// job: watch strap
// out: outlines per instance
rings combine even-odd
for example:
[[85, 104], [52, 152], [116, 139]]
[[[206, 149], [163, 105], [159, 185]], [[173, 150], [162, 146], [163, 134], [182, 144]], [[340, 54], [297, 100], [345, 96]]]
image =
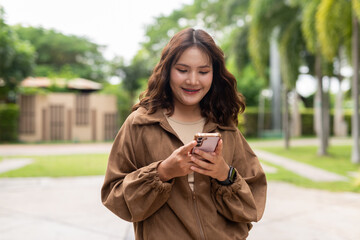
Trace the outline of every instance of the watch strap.
[[228, 177], [227, 179], [223, 181], [218, 181], [217, 179], [217, 181], [220, 185], [224, 185], [225, 186], [230, 185], [235, 181], [236, 177], [236, 173], [235, 169], [231, 166], [229, 166], [230, 168], [229, 170]]

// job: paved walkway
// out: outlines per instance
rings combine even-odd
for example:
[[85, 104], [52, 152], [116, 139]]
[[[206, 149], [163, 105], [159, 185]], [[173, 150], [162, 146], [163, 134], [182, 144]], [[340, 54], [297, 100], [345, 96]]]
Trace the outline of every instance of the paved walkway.
[[262, 150], [254, 149], [255, 153], [257, 154], [258, 158], [285, 168], [299, 175], [309, 179], [313, 181], [320, 182], [327, 182], [344, 181], [348, 181], [348, 178], [328, 171], [306, 164], [287, 158], [270, 153]]
[[17, 169], [32, 163], [33, 161], [32, 159], [26, 158], [19, 158], [15, 159], [4, 159], [1, 161], [0, 162], [0, 173], [6, 172], [12, 170]]
[[[8, 240], [33, 239], [66, 239], [114, 239], [133, 240], [132, 224], [119, 219], [102, 205], [100, 199], [100, 191], [103, 180], [103, 175], [93, 177], [63, 178], [0, 178], [0, 239]], [[267, 206], [263, 219], [255, 225], [249, 236], [248, 240], [289, 240], [310, 240], [347, 240], [360, 239], [360, 229], [357, 225], [360, 221], [360, 194], [350, 193], [338, 193], [300, 188], [285, 183], [269, 182]], [[90, 153], [108, 153], [111, 147], [111, 143], [103, 144], [72, 144], [26, 145], [0, 145], [0, 156], [63, 154]], [[282, 160], [276, 164], [287, 165], [289, 159]], [[255, 151], [261, 159], [264, 152]], [[265, 171], [275, 170], [265, 166]], [[305, 164], [305, 171], [310, 171]], [[277, 142], [272, 142], [272, 147]], [[310, 141], [301, 143], [303, 145]], [[277, 144], [281, 144], [280, 140]], [[280, 158], [272, 156], [276, 159]]]
[[[133, 240], [133, 232], [131, 224], [118, 218], [102, 205], [100, 199], [100, 190], [103, 180], [103, 175], [93, 177], [65, 178], [36, 178], [0, 179], [0, 239], [9, 240], [20, 240], [24, 239], [31, 240], [76, 240], [80, 239], [93, 240]], [[283, 183], [269, 182], [267, 206], [263, 219], [251, 230], [248, 240], [351, 240], [360, 239], [360, 229], [357, 225], [360, 221], [360, 194], [348, 193], [332, 193], [324, 191], [305, 189]]]

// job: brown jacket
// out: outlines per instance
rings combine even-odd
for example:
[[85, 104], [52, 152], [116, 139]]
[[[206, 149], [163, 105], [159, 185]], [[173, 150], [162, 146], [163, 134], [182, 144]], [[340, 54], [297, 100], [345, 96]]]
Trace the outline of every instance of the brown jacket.
[[234, 126], [220, 126], [212, 122], [207, 123], [204, 127], [204, 132], [220, 132], [223, 140], [223, 156], [226, 161], [237, 170], [237, 179], [231, 186], [220, 186], [216, 181], [207, 176], [195, 173], [195, 188], [194, 193], [190, 188], [186, 176], [176, 178], [169, 182], [163, 182], [159, 179], [157, 168], [160, 162], [168, 157], [176, 149], [183, 145], [168, 123], [161, 110], [149, 116], [144, 108], [139, 108], [130, 115], [121, 128], [114, 142], [110, 155], [104, 183], [101, 193], [103, 204], [121, 218], [134, 223], [136, 239], [164, 240], [175, 239], [217, 239], [225, 240], [246, 239], [251, 228], [251, 222], [260, 220], [264, 211], [267, 185], [265, 175], [256, 156], [250, 148], [238, 129]]

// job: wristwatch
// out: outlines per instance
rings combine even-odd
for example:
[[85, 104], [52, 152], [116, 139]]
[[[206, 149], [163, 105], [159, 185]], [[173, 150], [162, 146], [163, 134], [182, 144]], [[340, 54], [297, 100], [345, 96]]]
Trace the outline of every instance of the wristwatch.
[[236, 177], [236, 173], [235, 169], [231, 166], [229, 166], [230, 168], [228, 175], [228, 178], [227, 179], [223, 181], [218, 181], [217, 179], [217, 182], [221, 185], [226, 185], [224, 186], [230, 185], [235, 181]]

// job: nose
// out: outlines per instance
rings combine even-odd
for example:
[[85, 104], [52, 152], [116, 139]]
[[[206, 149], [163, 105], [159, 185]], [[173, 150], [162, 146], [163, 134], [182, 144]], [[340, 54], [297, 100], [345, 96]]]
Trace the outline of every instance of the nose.
[[192, 85], [196, 85], [197, 84], [198, 78], [196, 71], [191, 71], [188, 76], [188, 78], [187, 83]]

